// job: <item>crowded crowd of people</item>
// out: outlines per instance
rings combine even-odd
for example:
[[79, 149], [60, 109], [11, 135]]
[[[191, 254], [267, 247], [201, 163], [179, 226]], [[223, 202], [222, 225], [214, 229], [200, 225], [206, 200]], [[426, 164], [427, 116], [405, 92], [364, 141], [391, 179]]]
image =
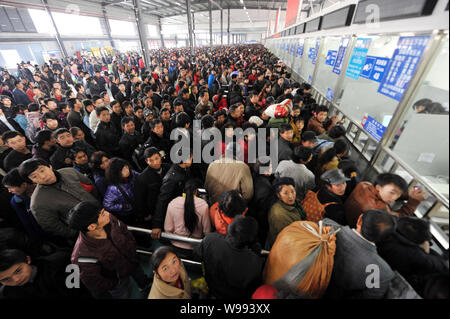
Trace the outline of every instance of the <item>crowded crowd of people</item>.
[[[0, 167], [2, 171], [0, 226], [0, 281], [2, 298], [105, 298], [124, 299], [130, 297], [130, 279], [136, 283], [144, 299], [311, 298], [307, 291], [285, 290], [279, 283], [268, 282], [265, 250], [281, 249], [277, 242], [297, 222], [308, 221], [336, 229], [333, 267], [328, 270], [329, 279], [321, 297], [333, 299], [360, 298], [388, 298], [394, 294], [398, 277], [404, 278], [417, 298], [448, 298], [448, 260], [432, 249], [429, 221], [415, 217], [414, 211], [425, 198], [423, 189], [410, 189], [402, 177], [389, 173], [380, 174], [374, 181], [362, 181], [356, 163], [350, 159], [350, 150], [342, 121], [312, 97], [310, 84], [294, 82], [285, 65], [261, 45], [240, 45], [196, 48], [194, 57], [185, 49], [160, 49], [150, 51], [150, 66], [135, 52], [98, 57], [72, 57], [61, 60], [53, 59], [41, 66], [22, 62], [14, 75], [3, 69], [0, 79]], [[192, 281], [181, 258], [201, 262], [204, 267], [203, 277]], [[148, 249], [159, 242], [150, 262], [151, 273], [146, 273], [136, 250], [138, 246]], [[77, 289], [67, 286], [67, 265], [76, 265], [82, 282]], [[367, 285], [367, 266], [376, 264], [379, 270], [379, 284]], [[163, 239], [163, 232], [202, 240], [198, 243]], [[213, 161], [195, 160], [195, 138], [199, 141], [201, 154], [213, 154]], [[129, 232], [127, 225], [151, 229], [151, 237]], [[174, 149], [178, 141], [173, 136], [187, 138], [188, 152]], [[217, 141], [201, 133], [212, 128], [221, 138]], [[233, 134], [240, 129], [253, 132], [233, 141]], [[289, 247], [283, 246], [284, 254], [289, 255]]]

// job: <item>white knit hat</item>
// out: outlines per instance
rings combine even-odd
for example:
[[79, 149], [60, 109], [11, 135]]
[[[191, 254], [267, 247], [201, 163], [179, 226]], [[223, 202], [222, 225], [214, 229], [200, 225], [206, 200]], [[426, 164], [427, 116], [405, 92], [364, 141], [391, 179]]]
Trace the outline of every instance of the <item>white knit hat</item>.
[[256, 116], [252, 116], [250, 117], [248, 122], [251, 123], [256, 124], [259, 128], [259, 126], [263, 125], [264, 122], [263, 121], [260, 117]]

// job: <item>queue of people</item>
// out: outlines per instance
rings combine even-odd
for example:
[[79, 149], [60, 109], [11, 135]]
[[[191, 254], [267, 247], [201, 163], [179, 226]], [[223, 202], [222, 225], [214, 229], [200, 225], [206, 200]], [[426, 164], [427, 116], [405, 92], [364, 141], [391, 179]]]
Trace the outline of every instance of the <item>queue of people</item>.
[[[155, 299], [228, 298], [250, 299], [259, 296], [308, 298], [307, 292], [293, 289], [292, 284], [268, 283], [266, 275], [269, 266], [261, 250], [280, 249], [280, 236], [290, 236], [291, 227], [301, 222], [322, 223], [336, 232], [332, 259], [335, 263], [328, 271], [329, 282], [323, 287], [323, 298], [386, 298], [392, 294], [392, 284], [397, 273], [406, 279], [418, 296], [425, 298], [448, 298], [448, 261], [431, 249], [430, 223], [414, 216], [414, 211], [425, 198], [424, 190], [410, 189], [402, 177], [389, 173], [380, 174], [373, 182], [362, 181], [356, 165], [350, 158], [350, 147], [345, 138], [345, 129], [337, 116], [329, 116], [327, 107], [316, 103], [310, 92], [311, 85], [293, 81], [284, 64], [260, 44], [196, 48], [195, 56], [191, 56], [188, 49], [160, 49], [150, 51], [151, 65], [145, 65], [138, 53], [118, 54], [101, 58], [53, 60], [42, 66], [21, 65], [18, 77], [3, 71], [0, 90], [0, 167], [2, 171], [0, 226], [0, 281], [2, 298], [130, 298], [130, 279], [136, 283], [143, 298]], [[149, 266], [152, 273], [145, 273], [135, 249], [139, 246], [151, 247], [151, 241], [128, 231], [127, 225], [151, 229], [151, 239], [163, 244], [153, 252]], [[192, 283], [183, 258], [203, 262], [206, 289]], [[80, 289], [69, 289], [63, 270], [71, 263], [80, 269]], [[379, 265], [381, 284], [375, 289], [366, 285], [368, 263]], [[163, 232], [201, 240], [200, 244], [163, 240]], [[178, 141], [175, 137], [187, 140], [188, 154], [176, 148]], [[217, 141], [202, 134], [205, 129], [212, 129], [222, 137]], [[232, 136], [241, 129], [254, 132], [234, 141]], [[271, 162], [274, 142], [277, 162]], [[212, 161], [204, 161], [204, 154], [211, 155]], [[283, 246], [284, 254], [290, 254], [288, 246]], [[266, 145], [266, 152], [260, 152], [261, 145]]]

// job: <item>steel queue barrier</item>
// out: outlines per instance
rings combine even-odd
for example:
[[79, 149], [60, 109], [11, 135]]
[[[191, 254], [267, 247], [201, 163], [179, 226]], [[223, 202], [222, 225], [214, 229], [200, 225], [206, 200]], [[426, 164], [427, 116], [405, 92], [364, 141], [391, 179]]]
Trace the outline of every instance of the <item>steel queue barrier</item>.
[[[182, 236], [170, 233], [164, 232], [161, 233], [161, 238], [192, 244], [200, 244], [202, 241], [202, 239], [199, 239]], [[133, 231], [139, 232], [151, 235], [152, 234], [152, 230], [148, 229], [130, 226], [127, 226], [128, 230]], [[261, 255], [268, 255], [269, 251], [265, 250], [261, 250]], [[146, 253], [150, 252], [141, 250], [140, 252]], [[198, 262], [189, 261], [193, 263], [197, 263]]]

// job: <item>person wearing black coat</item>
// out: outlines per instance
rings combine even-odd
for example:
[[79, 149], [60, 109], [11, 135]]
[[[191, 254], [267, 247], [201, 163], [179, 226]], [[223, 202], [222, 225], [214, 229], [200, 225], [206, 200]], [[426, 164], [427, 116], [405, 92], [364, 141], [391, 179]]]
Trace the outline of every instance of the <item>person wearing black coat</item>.
[[134, 152], [139, 146], [139, 145], [143, 144], [143, 138], [141, 134], [135, 129], [134, 122], [132, 117], [124, 117], [121, 122], [123, 131], [123, 134], [119, 142], [119, 146], [122, 158], [125, 159], [131, 163], [133, 162], [132, 155], [133, 157]]
[[100, 120], [94, 133], [96, 138], [96, 142], [99, 149], [112, 156], [120, 156], [119, 138], [119, 134], [114, 127], [110, 121], [110, 115], [109, 110], [105, 107], [100, 107], [95, 110], [100, 119]]
[[[153, 120], [150, 124], [152, 126], [153, 125], [157, 126], [152, 128], [152, 129], [149, 137], [145, 143], [146, 147], [155, 147], [164, 152], [163, 157], [163, 162], [168, 163], [170, 163], [170, 159], [171, 141], [168, 139], [162, 134], [163, 135], [159, 135], [154, 131], [157, 131], [158, 127], [158, 126], [162, 126], [161, 120]], [[157, 122], [153, 124], [153, 121]]]
[[[259, 227], [258, 230], [258, 240], [261, 245], [265, 245], [267, 234], [269, 230], [268, 215], [270, 209], [272, 205], [277, 199], [272, 186], [274, 175], [269, 171], [265, 174], [261, 174], [258, 169], [263, 165], [259, 163], [262, 159], [258, 159], [257, 163], [252, 165], [252, 174], [254, 189], [254, 194], [249, 206], [248, 216], [254, 217], [258, 222]], [[269, 157], [265, 157], [266, 158], [263, 160], [270, 159]]]
[[90, 144], [91, 145], [95, 145], [95, 142], [92, 136], [92, 132], [90, 128], [83, 123], [83, 116], [81, 113], [82, 108], [82, 104], [80, 100], [78, 99], [69, 99], [68, 103], [71, 110], [70, 111], [67, 117], [67, 121], [70, 127], [76, 127], [80, 128], [83, 132], [84, 133], [86, 142]]
[[228, 227], [228, 231], [226, 235], [215, 233], [208, 233], [199, 245], [194, 248], [194, 256], [203, 261], [205, 272], [205, 278], [211, 295], [218, 299], [249, 299], [254, 292], [262, 283], [262, 275], [264, 264], [264, 258], [260, 256], [261, 246], [256, 243], [258, 229], [258, 225], [255, 219], [251, 217], [237, 216]]
[[96, 150], [90, 145], [81, 140], [76, 141], [70, 146], [63, 147], [63, 146], [57, 144], [56, 149], [50, 158], [50, 162], [54, 170], [56, 170], [67, 167], [72, 167], [73, 165], [71, 161], [70, 163], [65, 159], [71, 159], [74, 152], [74, 150], [84, 150], [89, 158]]
[[448, 273], [449, 270], [445, 259], [430, 248], [431, 233], [430, 232], [430, 225], [428, 221], [415, 217], [409, 216], [407, 217], [401, 217], [397, 218], [397, 227], [396, 232], [377, 244], [377, 250], [379, 254], [393, 269], [398, 271], [411, 285], [419, 295], [423, 294], [426, 277], [431, 274], [440, 273]]
[[145, 223], [141, 226], [148, 226], [144, 224], [150, 221], [151, 218], [155, 213], [156, 206], [162, 184], [163, 178], [169, 170], [169, 165], [162, 163], [162, 159], [158, 149], [154, 147], [150, 147], [145, 150], [144, 157], [148, 165], [142, 173], [137, 177], [135, 187], [135, 199], [137, 210], [136, 209], [137, 218], [140, 223]]
[[152, 219], [152, 238], [156, 239], [159, 238], [164, 225], [167, 208], [171, 200], [183, 194], [185, 184], [190, 178], [192, 174], [190, 168], [192, 164], [192, 154], [191, 158], [183, 163], [177, 164], [173, 164], [163, 179], [158, 200], [156, 206], [154, 215]]

